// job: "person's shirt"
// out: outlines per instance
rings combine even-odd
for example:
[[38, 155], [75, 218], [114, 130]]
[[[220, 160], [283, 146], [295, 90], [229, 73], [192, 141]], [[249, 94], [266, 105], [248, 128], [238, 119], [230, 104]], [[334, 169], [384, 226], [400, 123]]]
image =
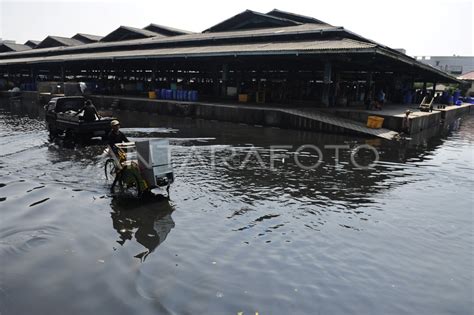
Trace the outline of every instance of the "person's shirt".
[[113, 130], [109, 133], [108, 137], [108, 141], [109, 145], [113, 146], [114, 144], [119, 143], [125, 142], [129, 142], [129, 141], [125, 135], [121, 132], [120, 131], [114, 132]]
[[96, 118], [97, 111], [94, 105], [92, 104], [88, 104], [90, 105], [85, 105], [77, 112], [76, 116], [80, 114], [82, 112], [84, 112], [83, 117], [84, 121], [88, 122], [95, 121], [97, 117]]

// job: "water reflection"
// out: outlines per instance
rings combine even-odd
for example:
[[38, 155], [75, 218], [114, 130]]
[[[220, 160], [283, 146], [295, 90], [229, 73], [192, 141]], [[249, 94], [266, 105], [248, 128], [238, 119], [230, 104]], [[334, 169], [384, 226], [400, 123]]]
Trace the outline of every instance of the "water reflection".
[[119, 235], [118, 243], [123, 246], [127, 240], [131, 240], [134, 238], [140, 244], [146, 248], [146, 250], [137, 254], [134, 256], [143, 262], [159, 245], [163, 243], [171, 230], [176, 226], [171, 216], [174, 209], [170, 204], [168, 199], [156, 197], [150, 197], [147, 199], [139, 201], [131, 199], [114, 198], [111, 203], [112, 210], [111, 215], [113, 223], [113, 227]]
[[[472, 184], [473, 117], [463, 117], [463, 126], [447, 138], [420, 135], [410, 141], [397, 142], [225, 123], [123, 112], [117, 113], [132, 138], [170, 136], [177, 179], [172, 191], [173, 203], [163, 200], [149, 200], [140, 204], [133, 200], [111, 199], [103, 179], [102, 145], [78, 146], [73, 150], [48, 141], [42, 119], [36, 119], [35, 107], [15, 106], [0, 107], [0, 239], [2, 280], [0, 284], [0, 312], [7, 314], [50, 314], [60, 307], [70, 314], [102, 313], [191, 314], [263, 313], [268, 314], [342, 314], [351, 313], [401, 314], [434, 313], [450, 304], [454, 313], [468, 314], [472, 279], [472, 254], [472, 207], [469, 191]], [[337, 166], [333, 149], [323, 150], [324, 162], [314, 171], [301, 170], [294, 162], [295, 151], [301, 144], [313, 144], [323, 149], [325, 145], [344, 145], [350, 148], [341, 150]], [[355, 146], [366, 143], [378, 148], [381, 161], [371, 170], [359, 170], [350, 164], [350, 154]], [[275, 161], [275, 172], [261, 167], [254, 157], [243, 170], [239, 168], [253, 145], [268, 166], [271, 145], [292, 145], [281, 153], [290, 157]], [[299, 158], [305, 165], [315, 162], [314, 152], [305, 152]], [[150, 256], [164, 242], [175, 225], [173, 217], [179, 224], [170, 241]], [[217, 163], [234, 152], [236, 164]], [[216, 154], [216, 164], [212, 166], [212, 154]]]

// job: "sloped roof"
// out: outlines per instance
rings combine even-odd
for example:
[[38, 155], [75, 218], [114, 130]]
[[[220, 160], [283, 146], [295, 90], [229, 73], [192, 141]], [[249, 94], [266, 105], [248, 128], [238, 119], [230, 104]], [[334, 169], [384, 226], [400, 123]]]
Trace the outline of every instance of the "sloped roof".
[[80, 45], [84, 44], [82, 42], [75, 39], [65, 37], [55, 36], [48, 36], [42, 41], [37, 45], [35, 49], [63, 46], [73, 46]]
[[249, 10], [246, 10], [203, 31], [204, 32], [217, 32], [230, 31], [250, 29], [267, 28], [272, 27], [291, 26], [303, 24], [299, 22], [286, 19], [257, 12]]
[[0, 65], [19, 62], [18, 61], [31, 63], [40, 62], [62, 62], [72, 60], [101, 60], [139, 58], [173, 58], [192, 57], [215, 56], [228, 56], [263, 55], [294, 55], [297, 53], [314, 54], [328, 52], [336, 53], [351, 52], [369, 52], [373, 53], [377, 45], [348, 39], [334, 39], [317, 41], [313, 40], [296, 42], [282, 42], [278, 43], [270, 42], [241, 44], [221, 45], [212, 45], [185, 47], [164, 48], [140, 50], [111, 51], [92, 53], [70, 54], [54, 56], [42, 56], [29, 58], [11, 59], [0, 60]]
[[103, 37], [101, 36], [88, 34], [80, 33], [75, 34], [72, 38], [80, 41], [84, 43], [91, 43], [100, 41]]
[[174, 45], [190, 45], [199, 44], [205, 42], [212, 42], [216, 44], [222, 41], [237, 41], [242, 43], [249, 39], [256, 40], [266, 38], [271, 38], [274, 40], [281, 40], [281, 37], [285, 37], [290, 38], [297, 35], [302, 36], [311, 36], [318, 37], [323, 34], [332, 33], [340, 33], [345, 31], [343, 28], [320, 24], [304, 24], [295, 26], [250, 30], [207, 33], [198, 33], [169, 37], [161, 36], [138, 39], [134, 39], [115, 42], [100, 42], [70, 47], [59, 47], [45, 48], [41, 50], [35, 50], [23, 52], [0, 54], [0, 59], [14, 55], [20, 57], [23, 55], [38, 55], [48, 53], [78, 53], [90, 51], [96, 51], [103, 48], [106, 49], [135, 49], [139, 48], [146, 49], [152, 46], [161, 45], [171, 46]]
[[138, 39], [150, 37], [163, 36], [151, 31], [147, 30], [128, 26], [121, 26], [101, 39], [101, 42], [105, 42], [120, 41], [131, 39]]
[[273, 10], [267, 13], [266, 15], [282, 18], [302, 23], [323, 24], [329, 25], [329, 24], [320, 20], [314, 18], [289, 12], [283, 11], [277, 9], [273, 9]]
[[466, 73], [456, 78], [458, 79], [470, 81], [474, 81], [474, 71], [473, 71]]
[[32, 48], [36, 48], [36, 47], [40, 42], [41, 41], [33, 40], [29, 40], [23, 44]]
[[188, 31], [170, 27], [152, 23], [142, 29], [146, 30], [151, 31], [158, 34], [166, 36], [175, 36], [179, 35], [192, 34], [193, 32]]
[[[57, 47], [19, 52], [8, 52], [0, 54], [0, 65], [85, 60], [143, 59], [152, 58], [158, 59], [189, 57], [228, 56], [235, 56], [284, 55], [293, 56], [322, 53], [334, 56], [341, 54], [356, 54], [366, 59], [368, 53], [379, 57], [385, 61], [385, 70], [398, 66], [407, 67], [427, 78], [442, 82], [458, 82], [455, 78], [439, 70], [435, 69], [399, 52], [344, 29], [326, 24], [312, 23], [303, 23], [247, 10], [213, 27], [214, 31], [202, 33], [174, 36], [165, 36], [146, 30], [122, 26], [107, 36], [113, 42], [106, 42], [104, 38], [101, 42], [86, 44], [80, 43], [73, 47]], [[370, 48], [350, 47], [346, 45], [350, 40], [370, 45]], [[349, 40], [343, 48], [338, 40]], [[369, 60], [366, 67], [380, 65], [371, 65]], [[302, 17], [293, 14], [294, 19]], [[337, 42], [339, 46], [330, 48]]]
[[0, 52], [13, 52], [29, 50], [32, 48], [26, 45], [13, 43], [7, 42], [2, 42], [4, 43], [0, 43]]

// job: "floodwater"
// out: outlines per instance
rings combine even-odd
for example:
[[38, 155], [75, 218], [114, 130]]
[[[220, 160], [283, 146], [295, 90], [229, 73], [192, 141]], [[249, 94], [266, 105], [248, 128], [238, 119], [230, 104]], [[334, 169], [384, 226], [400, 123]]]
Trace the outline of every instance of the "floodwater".
[[[391, 143], [375, 140], [201, 120], [167, 117], [131, 112], [118, 113], [126, 135], [133, 139], [160, 137], [170, 138], [176, 181], [172, 187], [170, 200], [158, 197], [139, 202], [110, 195], [103, 176], [103, 145], [69, 148], [49, 141], [38, 105], [3, 101], [0, 113], [0, 314], [240, 314], [406, 314], [473, 314], [473, 242], [474, 116], [465, 116], [453, 129], [433, 138], [412, 143]], [[356, 166], [349, 158], [361, 143], [377, 147], [380, 161], [367, 169], [376, 154], [365, 149], [355, 155]], [[332, 145], [341, 145], [337, 160]]]

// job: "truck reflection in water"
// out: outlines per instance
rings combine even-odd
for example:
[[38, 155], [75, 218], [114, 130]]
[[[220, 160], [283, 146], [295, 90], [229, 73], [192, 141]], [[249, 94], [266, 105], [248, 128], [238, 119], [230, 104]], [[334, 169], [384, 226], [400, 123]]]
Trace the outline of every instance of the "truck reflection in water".
[[113, 222], [113, 226], [119, 235], [118, 243], [123, 246], [127, 240], [132, 240], [134, 235], [136, 241], [140, 244], [144, 246], [146, 250], [134, 256], [143, 262], [160, 244], [164, 242], [171, 229], [176, 226], [171, 216], [174, 209], [169, 203], [168, 199], [151, 198], [147, 200], [113, 199], [111, 205], [112, 210], [111, 215]]

